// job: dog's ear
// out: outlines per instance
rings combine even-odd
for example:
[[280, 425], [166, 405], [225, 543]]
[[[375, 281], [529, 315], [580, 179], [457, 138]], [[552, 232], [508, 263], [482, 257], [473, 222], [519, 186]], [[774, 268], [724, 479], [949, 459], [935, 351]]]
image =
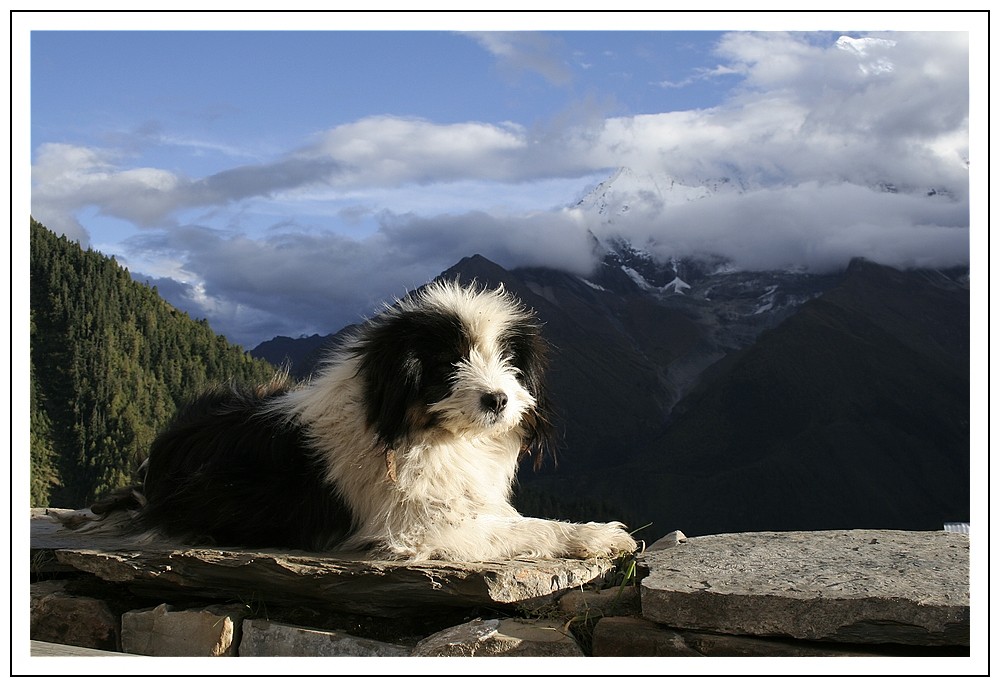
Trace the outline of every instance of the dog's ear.
[[366, 417], [369, 426], [388, 450], [396, 448], [409, 432], [409, 411], [418, 398], [423, 371], [421, 362], [398, 327], [383, 323], [382, 327], [376, 325], [363, 335], [363, 339], [353, 349], [359, 360], [359, 371], [365, 392], [364, 398]]
[[551, 457], [554, 466], [558, 463], [555, 450], [555, 435], [552, 416], [547, 399], [543, 397], [537, 398], [535, 407], [524, 415], [522, 422], [524, 434], [521, 457], [530, 457], [534, 471], [539, 470], [543, 465], [547, 457]]
[[519, 371], [519, 380], [524, 387], [535, 399], [535, 406], [526, 413], [522, 421], [522, 427], [524, 434], [523, 456], [531, 456], [534, 469], [538, 470], [545, 461], [546, 456], [551, 456], [555, 464], [553, 413], [545, 384], [549, 345], [539, 334], [539, 329], [536, 323], [529, 321], [512, 327], [509, 345], [513, 357], [512, 362]]

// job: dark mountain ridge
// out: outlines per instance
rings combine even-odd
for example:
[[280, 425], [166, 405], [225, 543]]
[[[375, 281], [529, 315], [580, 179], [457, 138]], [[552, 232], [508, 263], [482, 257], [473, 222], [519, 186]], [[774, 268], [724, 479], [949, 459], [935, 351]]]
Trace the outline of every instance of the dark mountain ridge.
[[696, 533], [754, 530], [885, 528], [892, 529], [939, 529], [945, 521], [968, 521], [970, 480], [968, 291], [942, 273], [906, 272], [856, 260], [839, 286], [810, 303], [747, 349], [733, 354], [705, 372], [699, 385], [677, 407], [666, 430], [631, 461], [620, 494], [645, 505], [649, 520]]
[[493, 286], [502, 283], [537, 312], [554, 350], [549, 380], [553, 403], [558, 412], [559, 465], [521, 474], [518, 507], [533, 514], [576, 519], [615, 517], [637, 526], [651, 522], [649, 537], [679, 528], [690, 534], [761, 529], [825, 529], [837, 527], [939, 528], [944, 521], [969, 518], [969, 293], [964, 271], [900, 270], [857, 259], [842, 274], [738, 273], [695, 261], [660, 264], [619, 247], [587, 279], [545, 267], [507, 270], [479, 255], [464, 259], [438, 277]]
[[296, 378], [302, 378], [310, 372], [310, 354], [320, 347], [328, 343], [328, 337], [317, 334], [295, 338], [284, 336], [278, 336], [262, 343], [253, 349], [252, 354], [256, 358], [264, 360], [277, 368], [288, 370], [289, 374]]

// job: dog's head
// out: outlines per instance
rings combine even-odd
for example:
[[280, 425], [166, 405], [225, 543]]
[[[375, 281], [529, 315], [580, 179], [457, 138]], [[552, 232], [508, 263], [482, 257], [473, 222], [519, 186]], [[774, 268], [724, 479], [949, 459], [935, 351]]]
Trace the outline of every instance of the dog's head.
[[549, 433], [544, 382], [546, 350], [535, 315], [502, 288], [490, 290], [448, 282], [436, 282], [408, 296], [367, 322], [351, 347], [364, 385], [367, 421], [387, 448], [395, 448], [405, 440], [415, 440], [421, 432], [442, 431], [469, 438], [519, 432], [523, 447], [540, 464]]

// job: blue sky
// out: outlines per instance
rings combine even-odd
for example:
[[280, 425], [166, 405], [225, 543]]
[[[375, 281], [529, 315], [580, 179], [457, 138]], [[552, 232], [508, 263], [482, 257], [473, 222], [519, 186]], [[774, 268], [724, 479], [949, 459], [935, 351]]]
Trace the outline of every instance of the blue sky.
[[[609, 230], [573, 208], [588, 190], [623, 166], [650, 180], [668, 178], [692, 185], [728, 176], [747, 180], [752, 193], [683, 207], [650, 206], [616, 229], [631, 239], [671, 252], [723, 252], [743, 267], [836, 269], [856, 253], [903, 266], [967, 262], [969, 234], [969, 37], [967, 33], [868, 32], [864, 15], [830, 23], [845, 30], [784, 32], [662, 30], [685, 24], [664, 12], [637, 25], [658, 30], [477, 32], [481, 21], [446, 31], [340, 30], [334, 15], [323, 15], [319, 31], [53, 31], [41, 26], [30, 34], [31, 213], [48, 227], [111, 255], [179, 306], [247, 348], [273, 336], [330, 333], [477, 251], [508, 267], [543, 264], [585, 273], [593, 261], [585, 233]], [[130, 29], [174, 27], [145, 17]], [[897, 195], [877, 191], [888, 182], [904, 191]], [[899, 28], [923, 28], [900, 14]], [[929, 188], [948, 192], [929, 200]], [[965, 32], [968, 18], [952, 22]]]

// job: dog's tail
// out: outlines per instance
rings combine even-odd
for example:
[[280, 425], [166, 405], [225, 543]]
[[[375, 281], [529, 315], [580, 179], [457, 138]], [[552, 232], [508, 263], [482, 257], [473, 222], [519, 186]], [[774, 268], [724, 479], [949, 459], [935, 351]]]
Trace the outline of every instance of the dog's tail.
[[135, 484], [114, 490], [105, 497], [96, 501], [90, 506], [90, 510], [96, 515], [103, 515], [122, 510], [141, 510], [146, 504], [146, 500], [142, 490], [142, 484]]
[[[124, 520], [130, 520], [146, 506], [146, 499], [143, 492], [146, 467], [145, 460], [139, 468], [138, 473], [133, 484], [113, 490], [107, 495], [93, 502], [88, 509], [63, 513], [55, 511], [49, 513], [68, 529], [78, 529], [86, 525], [103, 521], [113, 514], [129, 515]], [[92, 517], [86, 510], [90, 511], [96, 517]], [[112, 518], [112, 520], [119, 520], [122, 518]]]

